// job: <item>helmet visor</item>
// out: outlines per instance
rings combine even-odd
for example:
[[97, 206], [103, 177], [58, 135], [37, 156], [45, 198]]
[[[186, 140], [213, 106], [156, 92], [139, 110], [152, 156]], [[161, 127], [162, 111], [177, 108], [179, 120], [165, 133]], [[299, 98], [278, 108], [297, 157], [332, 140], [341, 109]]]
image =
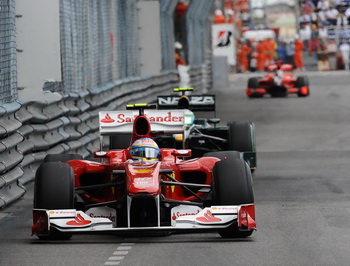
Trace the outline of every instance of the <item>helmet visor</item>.
[[150, 159], [159, 158], [159, 150], [158, 148], [146, 147], [137, 147], [139, 148], [135, 148], [130, 151], [130, 155], [134, 157], [140, 157]]

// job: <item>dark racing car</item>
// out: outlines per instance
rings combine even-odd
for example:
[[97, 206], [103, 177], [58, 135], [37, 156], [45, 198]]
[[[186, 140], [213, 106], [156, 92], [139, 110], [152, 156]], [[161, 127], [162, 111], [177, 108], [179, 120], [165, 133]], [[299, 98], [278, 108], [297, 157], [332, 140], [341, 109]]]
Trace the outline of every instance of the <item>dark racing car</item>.
[[33, 220], [32, 233], [42, 239], [68, 239], [75, 233], [140, 233], [153, 231], [178, 232], [189, 232], [217, 231], [222, 237], [249, 237], [256, 228], [252, 177], [248, 164], [241, 157], [235, 157], [234, 152], [223, 152], [226, 156], [208, 156], [187, 160], [183, 159], [192, 155], [190, 149], [159, 148], [152, 137], [160, 132], [171, 133], [183, 133], [184, 110], [153, 110], [147, 105], [130, 105], [127, 110], [100, 112], [100, 131], [101, 137], [132, 132], [132, 140], [128, 148], [105, 151], [101, 150], [94, 153], [95, 160], [83, 160], [81, 156], [76, 154], [49, 154], [37, 170], [35, 178]]
[[[185, 93], [191, 93], [194, 88], [177, 88], [173, 91], [182, 95], [162, 95], [157, 97], [157, 106], [159, 110], [172, 108], [177, 109], [183, 109], [185, 113], [185, 131], [183, 136], [161, 135], [156, 139], [159, 144], [164, 146], [185, 147], [192, 150], [192, 157], [200, 157], [209, 152], [234, 151], [239, 152], [249, 165], [252, 171], [255, 171], [257, 165], [255, 145], [255, 128], [254, 123], [246, 121], [234, 121], [230, 122], [225, 126], [219, 126], [220, 118], [216, 118], [216, 104], [215, 95], [211, 94], [195, 95]], [[214, 112], [214, 118], [197, 118], [194, 113], [199, 111], [204, 112]]]
[[253, 77], [248, 80], [248, 87], [246, 90], [246, 95], [251, 98], [256, 98], [263, 97], [266, 93], [273, 97], [284, 97], [290, 94], [296, 94], [300, 97], [304, 97], [309, 96], [310, 92], [309, 87], [309, 81], [307, 77], [303, 76], [295, 77], [292, 72], [293, 68], [291, 64], [282, 64], [279, 62], [276, 63], [267, 67], [268, 73], [263, 77]]

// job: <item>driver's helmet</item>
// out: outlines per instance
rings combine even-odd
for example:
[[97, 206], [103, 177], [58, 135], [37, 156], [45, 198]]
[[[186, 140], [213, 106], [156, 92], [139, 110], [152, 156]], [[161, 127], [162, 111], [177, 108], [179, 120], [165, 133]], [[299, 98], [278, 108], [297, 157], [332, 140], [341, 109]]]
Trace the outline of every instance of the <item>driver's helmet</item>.
[[132, 159], [137, 160], [154, 161], [158, 161], [160, 157], [160, 151], [158, 146], [155, 141], [150, 138], [140, 138], [133, 143], [130, 152], [130, 156], [131, 154]]

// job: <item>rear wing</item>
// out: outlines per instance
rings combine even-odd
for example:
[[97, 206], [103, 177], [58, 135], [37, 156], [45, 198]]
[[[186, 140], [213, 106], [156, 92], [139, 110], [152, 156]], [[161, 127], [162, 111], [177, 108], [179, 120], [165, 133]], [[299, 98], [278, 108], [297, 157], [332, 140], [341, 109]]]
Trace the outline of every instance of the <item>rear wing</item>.
[[[188, 108], [192, 111], [215, 111], [216, 106], [215, 105], [215, 95], [189, 95], [187, 96], [190, 102], [190, 108]], [[164, 95], [162, 96], [158, 96], [157, 99], [157, 103], [158, 109], [174, 109], [178, 108], [178, 102], [181, 97], [182, 96], [174, 95]]]
[[[139, 114], [139, 110], [125, 110], [121, 111], [100, 111], [99, 114], [100, 131], [100, 135], [108, 135], [127, 134], [133, 132], [133, 124], [134, 120]], [[184, 130], [184, 110], [160, 110], [144, 109], [144, 115], [149, 119], [151, 127], [151, 131], [156, 132], [179, 134], [183, 134]]]

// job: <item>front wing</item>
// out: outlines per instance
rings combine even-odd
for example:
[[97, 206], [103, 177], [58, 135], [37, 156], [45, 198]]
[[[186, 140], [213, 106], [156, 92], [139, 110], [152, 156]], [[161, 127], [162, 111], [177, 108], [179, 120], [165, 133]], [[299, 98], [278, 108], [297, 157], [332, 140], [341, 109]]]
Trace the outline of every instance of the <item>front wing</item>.
[[[40, 236], [49, 235], [51, 229], [54, 228], [62, 232], [72, 233], [89, 232], [129, 232], [152, 231], [169, 231], [204, 230], [215, 231], [226, 228], [237, 222], [238, 229], [242, 231], [256, 230], [256, 223], [254, 219], [255, 215], [254, 204], [231, 206], [213, 206], [195, 211], [191, 207], [186, 211], [187, 206], [181, 205], [173, 208], [172, 215], [172, 226], [140, 227], [117, 227], [113, 219], [101, 217], [92, 217], [83, 212], [74, 209], [60, 210], [51, 210], [33, 209], [33, 221], [32, 234]], [[177, 211], [179, 207], [182, 209], [179, 216]]]

